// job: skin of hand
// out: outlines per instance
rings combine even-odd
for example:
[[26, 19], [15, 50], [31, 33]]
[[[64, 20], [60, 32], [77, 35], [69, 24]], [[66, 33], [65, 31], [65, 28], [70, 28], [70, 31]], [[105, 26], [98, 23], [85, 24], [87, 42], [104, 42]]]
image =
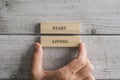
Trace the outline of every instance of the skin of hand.
[[31, 68], [32, 66], [31, 71], [31, 80], [95, 80], [94, 76], [92, 74], [93, 70], [93, 66], [92, 65], [89, 61], [87, 57], [87, 52], [84, 44], [82, 43], [80, 43], [78, 56], [67, 65], [57, 70], [52, 71], [48, 71], [44, 70], [42, 66], [43, 64], [42, 60], [43, 58], [43, 53], [42, 46], [38, 43], [36, 43], [36, 49], [33, 55], [32, 65]]

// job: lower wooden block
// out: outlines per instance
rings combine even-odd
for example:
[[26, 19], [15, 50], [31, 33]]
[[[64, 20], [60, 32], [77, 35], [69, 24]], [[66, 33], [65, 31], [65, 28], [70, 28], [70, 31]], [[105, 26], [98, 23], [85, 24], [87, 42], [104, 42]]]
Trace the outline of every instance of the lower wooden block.
[[42, 47], [78, 47], [78, 46], [80, 42], [80, 36], [41, 36], [41, 43]]

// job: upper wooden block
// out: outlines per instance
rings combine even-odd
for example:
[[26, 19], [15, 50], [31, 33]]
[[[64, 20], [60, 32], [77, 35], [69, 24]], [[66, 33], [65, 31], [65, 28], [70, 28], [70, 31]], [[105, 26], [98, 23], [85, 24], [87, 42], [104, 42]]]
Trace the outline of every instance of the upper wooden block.
[[41, 23], [40, 24], [40, 33], [43, 34], [80, 34], [80, 23], [78, 22], [43, 22]]

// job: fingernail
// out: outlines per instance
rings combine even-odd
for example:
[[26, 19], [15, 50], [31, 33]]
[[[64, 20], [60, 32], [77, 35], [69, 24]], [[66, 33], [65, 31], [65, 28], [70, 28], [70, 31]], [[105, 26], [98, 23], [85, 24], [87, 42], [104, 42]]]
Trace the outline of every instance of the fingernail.
[[36, 45], [36, 49], [40, 48], [39, 47], [39, 43], [37, 41]]
[[83, 43], [81, 43], [81, 46], [85, 46], [85, 44]]

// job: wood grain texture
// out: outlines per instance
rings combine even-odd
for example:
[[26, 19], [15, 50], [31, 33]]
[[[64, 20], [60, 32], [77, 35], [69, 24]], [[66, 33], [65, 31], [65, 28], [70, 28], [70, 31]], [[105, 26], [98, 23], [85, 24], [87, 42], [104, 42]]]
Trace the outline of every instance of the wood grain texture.
[[[6, 34], [4, 35], [0, 35], [0, 79], [3, 80], [3, 78], [5, 78], [17, 80], [16, 78], [19, 78], [20, 80], [25, 79], [27, 80], [29, 76], [31, 57], [34, 50], [34, 45], [36, 41], [39, 41], [39, 35], [23, 35], [26, 34], [38, 34], [40, 33], [39, 24], [40, 22], [53, 21], [51, 22], [60, 21], [76, 21], [81, 23], [81, 25], [80, 30], [81, 34], [103, 34], [103, 36], [81, 36], [82, 41], [86, 42], [88, 52], [88, 56], [95, 68], [95, 70], [94, 74], [97, 80], [98, 79], [120, 79], [120, 45], [119, 40], [120, 42], [120, 36], [104, 36], [104, 34], [120, 34], [120, 0], [103, 0], [105, 1], [97, 0], [0, 0], [0, 34]], [[53, 70], [61, 67], [70, 62], [74, 57], [77, 51], [77, 48], [44, 48], [44, 68], [48, 70]], [[8, 35], [10, 34], [24, 34], [22, 35]]]
[[107, 0], [103, 1], [99, 0], [48, 0], [25, 0], [7, 0], [9, 1], [4, 0], [0, 0], [0, 34], [4, 34], [8, 33], [15, 34], [34, 34], [39, 33], [39, 31], [37, 27], [39, 27], [39, 22], [48, 21], [76, 21], [81, 22], [82, 26], [81, 27], [81, 34], [93, 34], [92, 32], [96, 32], [94, 34], [120, 34], [120, 11], [120, 0]]
[[[27, 79], [29, 74], [30, 68], [31, 57], [34, 50], [34, 45], [36, 41], [39, 41], [39, 36], [34, 36], [30, 35], [30, 36], [21, 35], [17, 36], [5, 35], [0, 35], [0, 79], [3, 78], [10, 78], [16, 75], [17, 78], [23, 79]], [[97, 80], [98, 79], [120, 79], [120, 45], [119, 40], [120, 42], [120, 36], [81, 36], [81, 40], [85, 42], [88, 52], [88, 57], [94, 66], [95, 68], [94, 74]], [[78, 51], [76, 50], [79, 48], [44, 48], [44, 68], [48, 70], [54, 70], [59, 68], [70, 62], [75, 56]]]

